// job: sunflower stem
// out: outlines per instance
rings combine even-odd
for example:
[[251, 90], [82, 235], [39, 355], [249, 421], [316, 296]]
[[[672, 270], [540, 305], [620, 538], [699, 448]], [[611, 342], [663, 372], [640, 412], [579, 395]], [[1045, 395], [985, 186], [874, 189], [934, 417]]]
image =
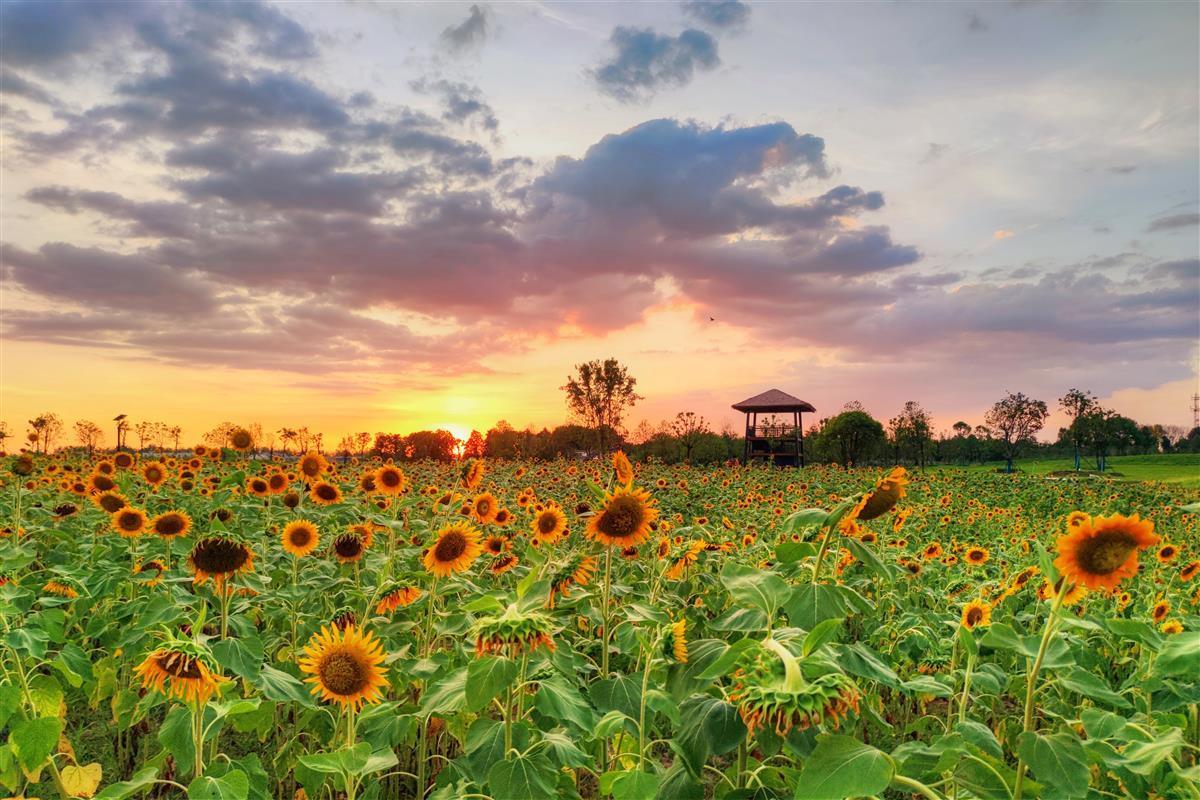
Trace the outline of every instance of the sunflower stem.
[[196, 702], [192, 708], [193, 724], [194, 769], [193, 773], [195, 779], [202, 776], [204, 770], [203, 766], [204, 716], [204, 703]]
[[975, 661], [975, 653], [968, 650], [967, 661], [964, 674], [964, 683], [958, 709], [958, 719], [961, 724], [966, 721], [967, 711], [967, 706]]
[[[1063, 577], [1047, 620], [1039, 648], [1032, 666], [1028, 671], [1023, 726], [1023, 732], [1032, 732], [1033, 726], [1037, 681], [1059, 613], [1068, 592], [1072, 587], [1068, 585], [1067, 578]], [[1013, 800], [1021, 800], [1026, 769], [1025, 758], [1019, 758], [1016, 773], [1016, 777], [1013, 794]]]
[[605, 569], [604, 584], [602, 594], [602, 642], [601, 665], [601, 676], [607, 679], [609, 672], [609, 646], [610, 636], [609, 609], [611, 578], [612, 546], [607, 546], [605, 553]]
[[825, 531], [816, 558], [811, 583], [817, 584], [820, 576], [824, 559], [828, 549], [833, 530], [832, 526], [826, 525], [824, 527]]

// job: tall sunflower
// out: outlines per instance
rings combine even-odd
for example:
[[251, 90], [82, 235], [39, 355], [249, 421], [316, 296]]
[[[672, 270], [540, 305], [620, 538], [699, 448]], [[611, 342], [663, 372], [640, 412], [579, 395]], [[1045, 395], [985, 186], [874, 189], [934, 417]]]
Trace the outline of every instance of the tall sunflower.
[[229, 433], [229, 443], [232, 448], [240, 452], [246, 452], [253, 448], [254, 442], [253, 434], [247, 428], [237, 428]]
[[308, 520], [297, 519], [288, 523], [283, 530], [281, 537], [284, 550], [298, 558], [309, 555], [317, 547], [319, 540], [319, 534], [317, 526]]
[[534, 540], [547, 544], [552, 544], [558, 541], [565, 534], [567, 526], [567, 518], [561, 509], [556, 505], [551, 505], [536, 514], [531, 524], [531, 532]]
[[640, 544], [649, 536], [651, 525], [659, 514], [652, 497], [644, 490], [632, 488], [621, 488], [606, 495], [604, 507], [588, 520], [587, 536], [606, 545], [624, 548]]
[[368, 631], [363, 631], [354, 624], [342, 628], [332, 625], [325, 626], [311, 639], [298, 663], [302, 672], [310, 676], [305, 681], [312, 684], [311, 691], [313, 695], [346, 708], [357, 710], [363, 703], [372, 704], [383, 700], [382, 689], [387, 686], [385, 658], [381, 643]]
[[323, 481], [319, 481], [312, 485], [309, 495], [314, 502], [320, 505], [333, 505], [342, 501], [342, 494], [339, 488], [334, 484]]
[[631, 486], [634, 479], [634, 473], [632, 465], [628, 458], [622, 451], [619, 450], [613, 453], [613, 466], [616, 478], [619, 483], [627, 488]]
[[311, 450], [298, 460], [298, 470], [303, 477], [311, 481], [321, 477], [329, 469], [329, 462], [318, 452]]
[[423, 561], [426, 570], [437, 577], [446, 577], [467, 570], [482, 551], [479, 531], [468, 523], [462, 522], [454, 522], [444, 527], [438, 532], [436, 540], [425, 554]]
[[485, 492], [472, 499], [470, 507], [472, 517], [480, 524], [487, 524], [493, 521], [500, 505], [494, 495], [489, 492]]
[[1117, 514], [1106, 517], [1092, 517], [1071, 527], [1066, 535], [1057, 539], [1058, 556], [1054, 564], [1068, 581], [1093, 589], [1113, 590], [1125, 578], [1134, 576], [1137, 572], [1139, 551], [1152, 546], [1160, 541], [1150, 520], [1141, 520], [1138, 515], [1128, 516]]
[[402, 469], [391, 464], [385, 464], [373, 473], [373, 490], [385, 495], [398, 495], [404, 492], [407, 485], [407, 479]]
[[145, 531], [147, 524], [147, 516], [142, 510], [131, 507], [125, 507], [112, 514], [111, 520], [113, 528], [123, 537], [130, 538], [140, 536]]
[[168, 473], [166, 468], [160, 461], [152, 461], [143, 464], [141, 468], [141, 473], [144, 480], [149, 484], [156, 487], [167, 481]]
[[238, 574], [253, 570], [253, 551], [240, 541], [222, 537], [209, 537], [199, 541], [194, 547], [188, 559], [188, 564], [194, 574], [194, 583], [202, 584], [211, 577], [219, 590], [229, 580]]

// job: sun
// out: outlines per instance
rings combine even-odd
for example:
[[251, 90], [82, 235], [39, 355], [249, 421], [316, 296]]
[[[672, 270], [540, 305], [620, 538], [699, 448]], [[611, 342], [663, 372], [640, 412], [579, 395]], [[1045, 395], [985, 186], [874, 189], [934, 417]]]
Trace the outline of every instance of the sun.
[[472, 431], [470, 427], [457, 423], [449, 423], [443, 422], [434, 424], [432, 428], [445, 430], [451, 433], [459, 440], [464, 442], [469, 438]]

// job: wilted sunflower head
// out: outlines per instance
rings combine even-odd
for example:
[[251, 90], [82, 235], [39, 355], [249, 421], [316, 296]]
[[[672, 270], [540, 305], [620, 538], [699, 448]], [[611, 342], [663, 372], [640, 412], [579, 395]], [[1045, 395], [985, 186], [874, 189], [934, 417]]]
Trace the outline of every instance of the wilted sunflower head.
[[856, 507], [848, 516], [864, 521], [869, 521], [877, 518], [891, 511], [904, 496], [908, 482], [905, 467], [894, 467], [888, 475], [880, 479], [872, 490], [863, 496]]
[[780, 736], [785, 736], [794, 728], [801, 730], [824, 723], [837, 727], [841, 719], [858, 708], [860, 694], [853, 681], [842, 672], [829, 672], [810, 680], [804, 680], [799, 662], [783, 645], [773, 639], [768, 639], [759, 647], [748, 650], [740, 659], [730, 700], [737, 704], [739, 713], [751, 734], [759, 727], [768, 727]]
[[365, 553], [366, 549], [363, 539], [359, 534], [352, 532], [347, 532], [336, 537], [333, 542], [333, 551], [339, 562], [344, 563], [353, 563], [359, 561]]
[[376, 614], [389, 614], [397, 608], [410, 605], [422, 596], [422, 590], [418, 587], [404, 584], [392, 583], [384, 592], [376, 607]]
[[143, 687], [190, 703], [204, 704], [230, 680], [216, 672], [208, 665], [214, 662], [211, 655], [203, 645], [190, 641], [172, 639], [148, 655], [134, 670], [141, 678]]
[[481, 617], [472, 628], [476, 643], [475, 651], [477, 655], [496, 654], [512, 657], [533, 652], [541, 646], [550, 651], [555, 650], [555, 644], [552, 638], [553, 624], [547, 616], [537, 611], [521, 612], [514, 603], [509, 605], [501, 615]]
[[589, 519], [587, 527], [587, 536], [608, 546], [626, 547], [635, 546], [646, 540], [651, 530], [651, 523], [660, 515], [655, 502], [646, 490], [620, 488], [606, 496], [603, 508]]

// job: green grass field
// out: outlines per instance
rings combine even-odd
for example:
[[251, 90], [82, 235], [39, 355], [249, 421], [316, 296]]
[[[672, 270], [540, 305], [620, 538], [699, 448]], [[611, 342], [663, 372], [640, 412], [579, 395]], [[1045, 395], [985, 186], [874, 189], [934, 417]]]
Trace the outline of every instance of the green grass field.
[[[1106, 475], [1112, 474], [1112, 480], [1139, 481], [1156, 481], [1200, 489], [1200, 454], [1158, 454], [1154, 455], [1116, 456], [1108, 458]], [[1073, 459], [1021, 459], [1015, 462], [1014, 469], [1025, 473], [1041, 475], [1059, 471], [1073, 471]], [[970, 470], [994, 471], [1004, 468], [1004, 462], [989, 462], [981, 465], [974, 465], [964, 468]], [[1084, 470], [1095, 469], [1094, 459], [1085, 458], [1081, 465]]]

